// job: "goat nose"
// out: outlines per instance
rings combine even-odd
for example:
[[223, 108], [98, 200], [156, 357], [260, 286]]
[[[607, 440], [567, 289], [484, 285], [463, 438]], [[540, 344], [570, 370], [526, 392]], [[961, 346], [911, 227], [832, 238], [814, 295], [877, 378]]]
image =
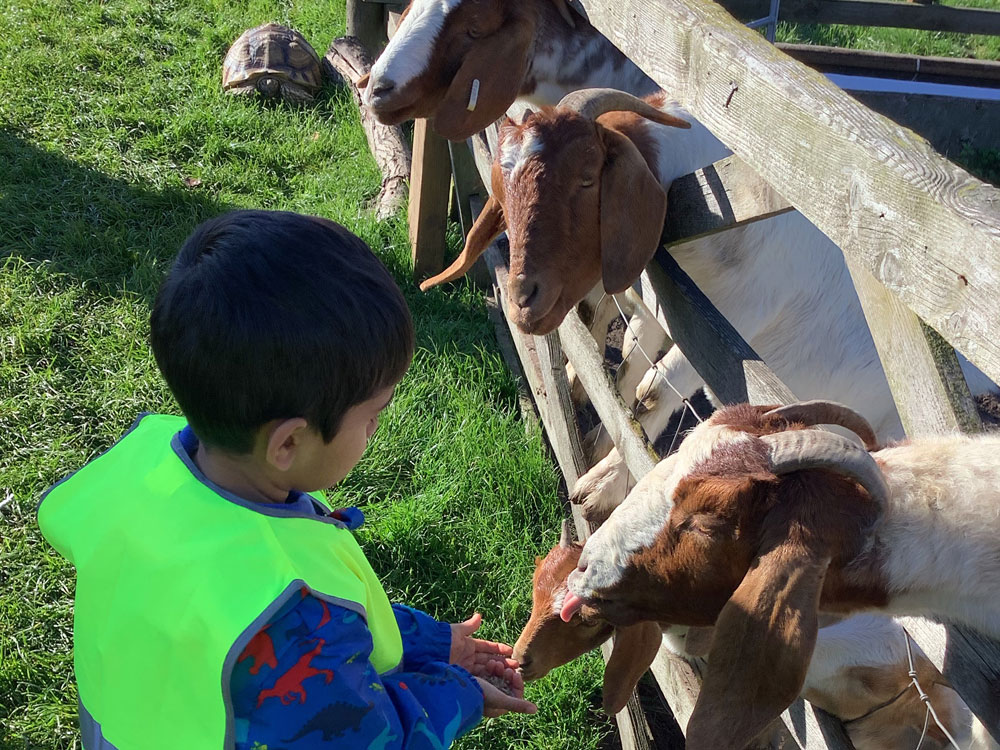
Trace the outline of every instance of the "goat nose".
[[536, 296], [539, 288], [537, 282], [533, 280], [529, 280], [524, 273], [520, 273], [515, 276], [512, 294], [514, 301], [518, 306], [523, 308], [529, 306]]
[[395, 83], [392, 81], [384, 78], [380, 78], [372, 83], [371, 90], [371, 95], [375, 98], [387, 95], [388, 93], [392, 92], [395, 87]]

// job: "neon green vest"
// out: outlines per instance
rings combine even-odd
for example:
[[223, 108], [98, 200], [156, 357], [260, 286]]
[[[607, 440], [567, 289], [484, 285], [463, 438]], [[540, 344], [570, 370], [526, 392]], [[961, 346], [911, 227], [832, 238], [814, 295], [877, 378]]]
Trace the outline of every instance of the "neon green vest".
[[374, 640], [371, 662], [381, 674], [397, 667], [402, 659], [401, 637], [386, 594], [351, 532], [325, 517], [270, 516], [241, 505], [238, 499], [221, 495], [195, 477], [180, 455], [184, 451], [174, 436], [186, 425], [182, 418], [151, 414], [141, 419], [117, 445], [48, 491], [39, 508], [39, 524], [48, 541], [77, 568], [74, 626], [74, 663], [83, 713], [99, 724], [97, 747], [115, 747], [121, 750], [225, 748], [233, 747], [233, 718], [228, 685], [235, 661], [250, 638], [280, 606], [304, 586], [321, 598], [363, 613]]

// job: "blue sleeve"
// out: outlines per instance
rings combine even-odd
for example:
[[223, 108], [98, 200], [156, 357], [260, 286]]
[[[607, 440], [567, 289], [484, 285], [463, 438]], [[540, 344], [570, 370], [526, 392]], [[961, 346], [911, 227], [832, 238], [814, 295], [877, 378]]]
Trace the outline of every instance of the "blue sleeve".
[[402, 638], [403, 650], [403, 669], [408, 671], [419, 670], [423, 664], [434, 661], [449, 663], [451, 648], [451, 627], [449, 623], [440, 622], [423, 612], [401, 604], [393, 604], [393, 608]]
[[378, 750], [419, 750], [447, 747], [482, 719], [483, 697], [479, 685], [463, 668], [434, 660], [421, 665], [419, 670], [406, 670], [380, 676], [371, 665], [372, 637], [362, 616], [304, 593], [283, 606], [247, 645], [237, 662], [230, 683], [234, 712], [237, 750], [251, 750], [263, 747], [303, 750], [338, 747]]

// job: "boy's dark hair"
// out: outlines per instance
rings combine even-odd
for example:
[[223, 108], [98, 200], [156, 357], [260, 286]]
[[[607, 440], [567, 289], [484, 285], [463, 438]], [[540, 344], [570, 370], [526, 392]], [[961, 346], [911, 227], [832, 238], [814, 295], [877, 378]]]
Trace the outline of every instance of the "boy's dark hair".
[[401, 379], [413, 358], [414, 334], [409, 309], [389, 273], [363, 241], [333, 221], [292, 213], [248, 210], [231, 212], [200, 224], [185, 243], [157, 296], [151, 317], [151, 344], [158, 366], [195, 433], [204, 443], [236, 453], [250, 452], [257, 429], [272, 419], [303, 417], [328, 441], [336, 434], [346, 410]]

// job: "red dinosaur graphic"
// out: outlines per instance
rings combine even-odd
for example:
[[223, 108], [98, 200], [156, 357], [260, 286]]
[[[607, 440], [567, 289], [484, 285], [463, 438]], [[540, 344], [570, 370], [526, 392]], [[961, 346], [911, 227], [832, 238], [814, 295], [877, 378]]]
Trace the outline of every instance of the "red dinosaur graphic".
[[271, 626], [270, 622], [262, 628], [248, 643], [238, 659], [238, 664], [251, 656], [254, 660], [254, 664], [248, 672], [255, 676], [266, 663], [271, 669], [276, 668], [277, 662], [271, 637], [265, 632]]
[[326, 683], [329, 684], [332, 680], [334, 675], [333, 671], [324, 669], [318, 670], [309, 666], [313, 658], [320, 653], [325, 642], [323, 639], [318, 639], [317, 645], [310, 651], [302, 655], [296, 663], [285, 673], [279, 677], [272, 688], [264, 690], [259, 693], [257, 707], [260, 707], [264, 700], [270, 697], [278, 697], [284, 705], [294, 703], [296, 693], [301, 704], [306, 702], [306, 693], [303, 683], [307, 678], [324, 673]]
[[330, 621], [331, 617], [329, 610], [325, 601], [321, 599], [319, 600], [323, 609], [323, 614], [319, 623], [316, 628], [317, 630], [321, 628]]

